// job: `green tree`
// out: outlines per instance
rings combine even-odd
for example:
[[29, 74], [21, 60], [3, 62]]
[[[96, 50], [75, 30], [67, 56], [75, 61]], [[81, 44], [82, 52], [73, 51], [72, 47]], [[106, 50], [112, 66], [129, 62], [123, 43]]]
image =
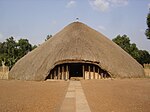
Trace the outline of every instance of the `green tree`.
[[147, 24], [148, 28], [146, 29], [145, 34], [149, 40], [150, 38], [150, 10], [149, 8], [149, 12], [147, 16]]
[[27, 39], [19, 39], [17, 44], [18, 52], [18, 58], [21, 58], [22, 57], [32, 50], [32, 46]]
[[130, 44], [131, 46], [129, 37], [126, 36], [128, 35], [124, 35], [122, 36], [119, 35], [115, 38], [111, 40], [116, 43], [118, 45], [128, 53], [130, 54], [131, 50], [130, 52]]
[[45, 41], [49, 40], [52, 36], [53, 35], [47, 35], [46, 39], [45, 40]]
[[17, 60], [17, 44], [13, 37], [11, 37], [5, 40], [7, 41], [3, 43], [3, 47], [4, 51], [3, 52], [3, 56], [1, 60], [6, 61], [6, 65], [10, 67], [11, 68]]
[[4, 61], [4, 58], [2, 57], [6, 57], [4, 55], [4, 50], [3, 45], [4, 45], [1, 41], [0, 43], [0, 66], [2, 66], [1, 60], [2, 61]]
[[33, 45], [32, 48], [33, 51], [36, 47], [37, 49], [37, 45]]
[[9, 37], [11, 38], [6, 39], [6, 41], [2, 42], [0, 42], [0, 64], [1, 66], [1, 62], [4, 61], [7, 66], [9, 66], [10, 70], [14, 64], [21, 58], [29, 52], [37, 47], [36, 45], [32, 46], [27, 39], [19, 39], [18, 42], [15, 41], [13, 37]]
[[138, 61], [138, 62], [142, 64], [149, 63], [150, 63], [150, 55], [148, 51], [144, 50], [139, 50], [139, 53], [140, 57]]
[[141, 64], [143, 65], [145, 63], [150, 63], [150, 54], [145, 50], [139, 50], [136, 45], [135, 43], [130, 43], [130, 40], [128, 36], [127, 35], [123, 35], [123, 36], [118, 35], [117, 37], [112, 40], [114, 42], [118, 45], [129, 54]]

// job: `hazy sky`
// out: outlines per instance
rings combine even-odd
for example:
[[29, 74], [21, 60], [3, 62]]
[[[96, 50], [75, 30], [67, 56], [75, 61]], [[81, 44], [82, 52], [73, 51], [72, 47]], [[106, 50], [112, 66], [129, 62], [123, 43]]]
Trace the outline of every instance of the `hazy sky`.
[[69, 24], [75, 21], [78, 16], [80, 22], [82, 22], [100, 32], [106, 36], [111, 39], [116, 37], [117, 35], [121, 35], [125, 34], [129, 36], [131, 41], [137, 44], [138, 48], [150, 51], [150, 40], [146, 39], [144, 32], [147, 27], [146, 22], [146, 17], [149, 11], [150, 5], [150, 0], [0, 0], [0, 41], [4, 41], [7, 37], [13, 36], [17, 39], [22, 38], [27, 38], [33, 44], [39, 44], [43, 42], [48, 34], [54, 35], [64, 27]]

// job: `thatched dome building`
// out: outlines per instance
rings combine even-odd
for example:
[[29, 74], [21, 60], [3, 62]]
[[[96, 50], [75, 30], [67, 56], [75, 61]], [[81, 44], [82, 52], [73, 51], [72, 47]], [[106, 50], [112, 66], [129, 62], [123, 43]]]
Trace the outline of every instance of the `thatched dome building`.
[[81, 77], [85, 79], [95, 79], [111, 77], [140, 77], [144, 76], [144, 72], [142, 66], [134, 59], [121, 48], [106, 37], [100, 33], [91, 28], [84, 24], [79, 22], [74, 22], [67, 26], [62, 30], [34, 50], [29, 53], [19, 60], [14, 66], [9, 73], [9, 79], [31, 80], [35, 80], [58, 79], [69, 79], [72, 77]]

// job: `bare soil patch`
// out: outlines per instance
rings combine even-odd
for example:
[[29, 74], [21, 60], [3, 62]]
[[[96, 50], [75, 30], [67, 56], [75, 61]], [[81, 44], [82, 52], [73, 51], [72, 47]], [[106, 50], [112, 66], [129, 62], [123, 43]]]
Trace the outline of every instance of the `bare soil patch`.
[[117, 79], [113, 80], [82, 80], [81, 82], [88, 102], [91, 110], [93, 112], [150, 112], [150, 79]]
[[59, 110], [60, 108], [66, 93], [68, 85], [68, 82], [62, 81], [50, 81], [44, 82], [24, 81], [6, 80], [0, 80], [0, 112], [59, 112]]

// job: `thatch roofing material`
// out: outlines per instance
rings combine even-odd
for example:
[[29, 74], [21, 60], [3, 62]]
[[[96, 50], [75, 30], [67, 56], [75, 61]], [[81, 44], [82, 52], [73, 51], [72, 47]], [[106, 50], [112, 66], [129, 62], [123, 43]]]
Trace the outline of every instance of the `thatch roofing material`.
[[96, 31], [84, 24], [79, 22], [74, 22], [67, 26], [62, 30], [54, 36], [37, 48], [29, 53], [18, 61], [15, 65], [11, 70], [9, 74], [9, 78], [11, 79], [32, 80], [44, 80], [47, 75], [49, 74], [50, 70], [54, 68], [57, 64], [71, 62], [87, 62], [94, 63], [101, 67], [103, 69], [110, 73], [112, 77], [139, 77], [144, 76], [144, 72], [142, 66], [128, 54], [117, 45], [100, 33]]

